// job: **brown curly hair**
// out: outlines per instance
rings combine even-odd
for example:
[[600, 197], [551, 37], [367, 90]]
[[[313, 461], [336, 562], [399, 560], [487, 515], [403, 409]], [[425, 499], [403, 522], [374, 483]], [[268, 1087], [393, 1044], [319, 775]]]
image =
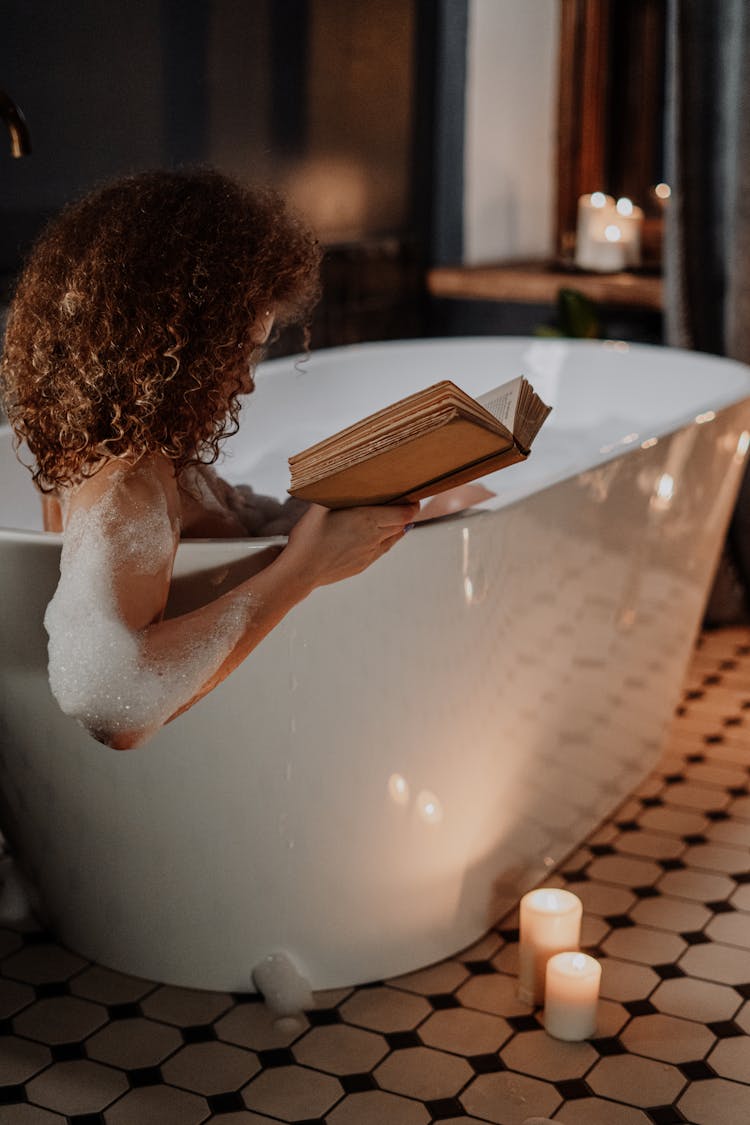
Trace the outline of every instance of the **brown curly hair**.
[[242, 385], [264, 350], [251, 340], [252, 329], [272, 307], [278, 324], [306, 323], [319, 296], [320, 249], [312, 233], [273, 190], [245, 188], [212, 169], [145, 172], [108, 184], [61, 211], [39, 238], [20, 277], [8, 320], [0, 374], [6, 410], [18, 444], [25, 441], [36, 462], [32, 477], [44, 492], [95, 473], [104, 458], [159, 452], [173, 461], [177, 473], [190, 463], [216, 461], [220, 441], [236, 431]]

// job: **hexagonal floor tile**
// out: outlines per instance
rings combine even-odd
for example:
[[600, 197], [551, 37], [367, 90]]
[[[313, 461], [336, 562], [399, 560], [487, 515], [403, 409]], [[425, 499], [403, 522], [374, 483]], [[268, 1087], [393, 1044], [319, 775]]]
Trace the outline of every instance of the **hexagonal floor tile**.
[[717, 1125], [724, 1122], [734, 1125], [750, 1120], [750, 1086], [722, 1079], [710, 1079], [691, 1084], [678, 1102], [678, 1107], [688, 1120], [696, 1125]]
[[435, 1012], [420, 1028], [419, 1034], [424, 1044], [465, 1056], [471, 1056], [496, 1052], [510, 1036], [512, 1028], [501, 1018], [480, 1012], [459, 1008], [453, 1008]]
[[394, 988], [376, 987], [358, 991], [340, 1007], [340, 1013], [346, 1022], [379, 1032], [390, 1033], [409, 1030], [417, 1026], [431, 1011], [430, 1005], [423, 997]]
[[28, 1098], [35, 1103], [68, 1116], [100, 1113], [129, 1088], [125, 1075], [119, 1071], [87, 1060], [73, 1060], [54, 1064], [27, 1084]]
[[415, 1047], [395, 1051], [375, 1070], [375, 1078], [382, 1089], [427, 1101], [453, 1097], [469, 1080], [473, 1074], [471, 1067], [464, 1060], [432, 1048]]
[[207, 1041], [187, 1045], [162, 1064], [162, 1074], [165, 1082], [202, 1095], [210, 1095], [237, 1090], [248, 1082], [261, 1068], [255, 1053], [218, 1041]]
[[74, 996], [61, 996], [39, 1000], [14, 1018], [14, 1028], [19, 1034], [49, 1044], [56, 1044], [82, 1041], [109, 1020], [107, 1010], [102, 1006]]
[[379, 1034], [341, 1023], [319, 1027], [314, 1027], [298, 1040], [293, 1049], [293, 1055], [300, 1063], [338, 1075], [371, 1071], [389, 1050], [383, 1037]]
[[521, 1125], [530, 1115], [549, 1116], [561, 1104], [562, 1098], [554, 1086], [534, 1078], [507, 1072], [479, 1075], [474, 1081], [460, 1096], [459, 1100], [467, 1111], [483, 1120], [503, 1125]]
[[663, 981], [651, 997], [651, 1002], [661, 1011], [672, 1015], [700, 1021], [706, 1023], [729, 1019], [735, 1014], [741, 1003], [740, 997], [733, 989], [726, 986], [686, 977]]
[[430, 1116], [425, 1107], [417, 1103], [386, 1092], [374, 1091], [349, 1095], [326, 1116], [327, 1125], [405, 1125], [428, 1125]]
[[90, 1058], [126, 1069], [134, 1069], [158, 1065], [170, 1054], [183, 1044], [182, 1035], [173, 1027], [140, 1017], [111, 1021], [87, 1041], [87, 1050]]
[[685, 1078], [675, 1067], [662, 1062], [630, 1055], [619, 1055], [601, 1059], [587, 1076], [586, 1081], [596, 1094], [641, 1107], [663, 1106], [672, 1103], [686, 1084]]
[[590, 1044], [583, 1042], [564, 1042], [551, 1037], [543, 1030], [517, 1033], [502, 1050], [501, 1057], [508, 1068], [553, 1082], [580, 1077], [596, 1062], [598, 1055]]
[[206, 1119], [208, 1112], [208, 1106], [204, 1099], [190, 1093], [167, 1086], [151, 1086], [133, 1090], [104, 1112], [105, 1125], [145, 1125], [151, 1123], [162, 1125], [198, 1125]]
[[663, 1014], [655, 1014], [634, 1018], [621, 1034], [623, 1044], [633, 1053], [672, 1063], [686, 1062], [704, 1058], [716, 1038], [704, 1024]]
[[21, 1084], [49, 1065], [52, 1055], [47, 1047], [12, 1035], [0, 1037], [0, 1086]]
[[272, 1115], [288, 1122], [324, 1116], [344, 1092], [341, 1085], [334, 1077], [298, 1066], [281, 1066], [266, 1070], [259, 1074], [243, 1091], [244, 1102], [249, 1109]]
[[275, 1020], [265, 1005], [260, 1003], [240, 1003], [214, 1022], [214, 1028], [219, 1039], [258, 1051], [285, 1048], [295, 1041], [309, 1025], [307, 1019], [303, 1016], [297, 1018], [293, 1026], [291, 1022]]

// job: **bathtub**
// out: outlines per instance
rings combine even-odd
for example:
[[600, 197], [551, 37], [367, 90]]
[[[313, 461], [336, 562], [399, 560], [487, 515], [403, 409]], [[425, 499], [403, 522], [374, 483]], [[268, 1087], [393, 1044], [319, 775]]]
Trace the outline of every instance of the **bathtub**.
[[[1, 669], [0, 822], [23, 871], [37, 888], [47, 923], [68, 947], [108, 967], [167, 983], [210, 989], [252, 990], [255, 966], [284, 952], [316, 989], [388, 978], [449, 956], [477, 939], [628, 795], [653, 766], [675, 706], [741, 475], [750, 433], [750, 370], [736, 363], [696, 354], [627, 344], [485, 338], [360, 345], [263, 365], [239, 435], [229, 442], [222, 472], [280, 497], [287, 486], [286, 456], [386, 403], [447, 376], [476, 394], [524, 371], [553, 409], [528, 462], [484, 479], [491, 496], [469, 510], [419, 525], [368, 572], [317, 592], [295, 609], [226, 682], [140, 749], [120, 754], [97, 744], [59, 710], [48, 689], [43, 611], [56, 585], [61, 538], [42, 530], [29, 475], [15, 462], [7, 427], [0, 433]], [[269, 541], [196, 541], [179, 546], [172, 613], [222, 591], [263, 562]]]

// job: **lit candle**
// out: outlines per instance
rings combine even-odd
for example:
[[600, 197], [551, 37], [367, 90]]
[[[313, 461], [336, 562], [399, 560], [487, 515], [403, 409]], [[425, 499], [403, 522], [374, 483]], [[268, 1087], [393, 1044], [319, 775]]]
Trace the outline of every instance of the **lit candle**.
[[580, 899], [570, 891], [554, 888], [541, 888], [527, 893], [521, 900], [520, 909], [519, 962], [518, 996], [526, 1003], [542, 1004], [544, 996], [546, 962], [552, 955], [565, 950], [577, 949], [579, 945], [582, 914], [582, 904]]
[[597, 256], [593, 241], [603, 239], [605, 227], [614, 214], [615, 202], [613, 198], [600, 192], [582, 195], [578, 200], [575, 263], [582, 269], [596, 268], [595, 264]]
[[617, 215], [616, 222], [621, 231], [621, 240], [624, 252], [624, 262], [627, 267], [638, 267], [641, 263], [641, 232], [644, 216], [642, 209], [634, 205], [630, 199], [625, 196], [617, 200], [616, 209]]
[[546, 974], [544, 1024], [548, 1033], [556, 1038], [569, 1041], [581, 1041], [593, 1035], [596, 1030], [598, 1000], [601, 977], [601, 964], [594, 958], [581, 952], [569, 951], [555, 954], [547, 961]]

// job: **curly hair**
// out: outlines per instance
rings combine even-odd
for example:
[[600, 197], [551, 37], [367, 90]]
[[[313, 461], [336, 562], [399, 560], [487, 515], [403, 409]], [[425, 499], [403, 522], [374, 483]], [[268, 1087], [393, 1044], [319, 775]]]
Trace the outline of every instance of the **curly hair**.
[[20, 277], [10, 311], [0, 372], [6, 411], [19, 445], [24, 440], [36, 463], [31, 473], [40, 490], [48, 491], [91, 475], [105, 458], [159, 452], [173, 461], [177, 474], [189, 463], [216, 461], [221, 440], [237, 431], [240, 396], [248, 374], [264, 353], [250, 335], [269, 307], [275, 311], [277, 325], [303, 323], [308, 344], [310, 315], [319, 295], [320, 249], [312, 233], [273, 190], [245, 188], [214, 170], [144, 172], [106, 185], [63, 210], [39, 237]]

